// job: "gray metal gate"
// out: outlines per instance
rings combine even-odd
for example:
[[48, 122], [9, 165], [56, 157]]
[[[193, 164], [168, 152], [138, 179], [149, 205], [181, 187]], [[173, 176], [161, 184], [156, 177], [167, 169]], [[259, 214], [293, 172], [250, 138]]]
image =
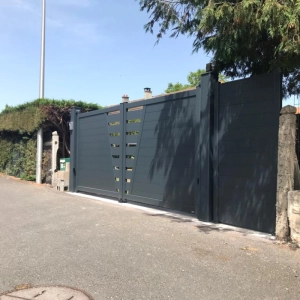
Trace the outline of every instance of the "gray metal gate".
[[108, 196], [124, 201], [131, 201], [193, 213], [200, 219], [219, 222], [252, 229], [273, 233], [275, 225], [278, 121], [281, 102], [281, 76], [277, 74], [270, 74], [222, 84], [218, 84], [213, 73], [206, 73], [201, 80], [201, 86], [193, 90], [145, 100], [122, 104], [98, 111], [82, 113], [75, 107], [72, 112], [71, 151], [71, 167], [70, 190]]
[[215, 131], [217, 142], [215, 146], [216, 159], [215, 164], [215, 170], [217, 174], [215, 182], [215, 221], [270, 233], [275, 233], [277, 170], [277, 159], [279, 116], [281, 104], [281, 76], [277, 74], [269, 74], [219, 85], [218, 101], [215, 105], [215, 114], [216, 118]]
[[76, 169], [74, 169], [76, 183], [76, 190], [80, 192], [84, 192], [114, 197], [119, 197], [121, 183], [120, 178], [121, 161], [120, 157], [121, 153], [120, 142], [120, 111], [115, 111], [112, 109], [105, 109], [99, 111], [77, 114], [76, 119], [77, 132], [76, 141]]
[[132, 103], [125, 103], [103, 110], [85, 113], [76, 113], [76, 109], [73, 110], [74, 128], [72, 133], [73, 147], [76, 152], [76, 163], [71, 159], [73, 173], [71, 190], [113, 197], [123, 201], [131, 201], [194, 213], [195, 187], [195, 120], [196, 90]]
[[125, 105], [125, 153], [126, 157], [125, 162], [125, 186], [123, 199], [163, 207], [194, 213], [195, 187], [195, 122], [196, 90], [140, 102], [130, 103]]

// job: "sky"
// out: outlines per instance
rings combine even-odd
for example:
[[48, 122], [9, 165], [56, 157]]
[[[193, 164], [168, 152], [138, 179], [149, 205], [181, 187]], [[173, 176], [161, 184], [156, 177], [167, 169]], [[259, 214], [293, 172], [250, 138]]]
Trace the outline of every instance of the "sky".
[[[147, 22], [149, 17], [147, 13], [141, 12], [138, 1], [132, 0], [117, 0], [111, 1], [89, 0], [47, 0], [45, 79], [45, 98], [56, 99], [72, 99], [95, 103], [104, 106], [120, 103], [123, 94], [128, 94], [131, 100], [143, 98], [144, 92], [144, 87], [151, 87], [154, 96], [163, 93], [169, 82], [177, 82], [186, 83], [188, 72], [204, 69], [210, 58], [201, 49], [197, 54], [192, 54], [192, 39], [182, 36], [176, 39], [165, 37], [155, 46], [156, 36], [145, 32], [143, 26]], [[12, 106], [24, 103], [39, 98], [40, 49], [42, 0], [0, 0], [0, 112], [7, 104]], [[290, 103], [294, 104], [294, 99], [290, 99]]]
[[[147, 13], [141, 12], [138, 1], [128, 0], [101, 1], [97, 0], [47, 0], [45, 79], [45, 98], [56, 99], [72, 99], [95, 103], [104, 106], [120, 103], [123, 94], [128, 94], [131, 100], [143, 98], [144, 94], [144, 87], [151, 87], [154, 96], [163, 93], [169, 82], [179, 82], [186, 83], [188, 73], [204, 67], [211, 59], [202, 52], [192, 54], [192, 39], [185, 37], [174, 39], [166, 37], [155, 46], [156, 36], [145, 32], [143, 26], [149, 20]], [[7, 105], [15, 105], [34, 100], [39, 96], [40, 49], [42, 0], [0, 0], [0, 104], [0, 111]]]

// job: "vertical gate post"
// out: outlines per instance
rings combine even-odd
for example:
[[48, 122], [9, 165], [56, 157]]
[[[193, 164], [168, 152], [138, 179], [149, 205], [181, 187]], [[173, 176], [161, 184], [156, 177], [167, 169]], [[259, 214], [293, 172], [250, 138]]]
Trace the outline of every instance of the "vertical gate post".
[[195, 155], [199, 155], [197, 171], [198, 185], [198, 190], [195, 205], [195, 212], [199, 220], [211, 221], [213, 218], [213, 165], [214, 154], [213, 147], [214, 117], [214, 98], [215, 96], [214, 91], [217, 85], [216, 74], [209, 72], [201, 75], [201, 88], [200, 97], [197, 97], [198, 105], [198, 114], [200, 114], [200, 126], [197, 139], [197, 151], [200, 151]]
[[125, 188], [126, 168], [126, 111], [127, 107], [126, 109], [127, 102], [122, 102], [124, 103], [120, 103], [120, 127], [121, 125], [120, 134], [121, 141], [120, 148], [121, 146], [120, 157], [120, 169], [121, 167], [120, 174], [120, 185], [119, 198], [119, 202], [122, 203], [126, 202], [125, 197]]
[[78, 107], [73, 107], [71, 111], [71, 122], [69, 123], [70, 135], [70, 171], [69, 188], [70, 192], [76, 192], [76, 161], [77, 155], [76, 151], [77, 139], [77, 116], [81, 111], [82, 110]]

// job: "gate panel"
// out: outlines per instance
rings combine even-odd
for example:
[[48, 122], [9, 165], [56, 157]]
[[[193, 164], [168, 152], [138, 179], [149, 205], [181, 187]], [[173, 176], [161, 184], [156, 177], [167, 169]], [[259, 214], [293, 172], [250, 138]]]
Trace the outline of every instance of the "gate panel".
[[120, 198], [120, 184], [122, 176], [121, 171], [121, 157], [120, 118], [120, 111], [102, 110], [94, 112], [81, 114], [77, 115], [77, 141], [76, 180], [76, 190], [79, 191], [119, 198]]
[[[140, 120], [131, 124], [127, 124], [126, 135], [126, 185], [125, 199], [142, 203], [194, 213], [195, 181], [195, 118], [196, 90], [185, 92], [185, 93], [143, 101], [139, 111], [132, 112], [127, 110], [126, 120], [137, 118]], [[138, 104], [134, 103], [127, 104], [128, 109], [135, 110]]]
[[216, 186], [218, 210], [216, 221], [223, 223], [270, 233], [274, 233], [275, 227], [275, 207], [276, 203], [278, 128], [279, 116], [281, 102], [280, 87], [281, 82], [279, 74], [269, 74], [219, 85], [219, 100], [216, 108], [217, 118], [217, 129], [216, 134], [218, 143], [216, 169], [218, 174]]

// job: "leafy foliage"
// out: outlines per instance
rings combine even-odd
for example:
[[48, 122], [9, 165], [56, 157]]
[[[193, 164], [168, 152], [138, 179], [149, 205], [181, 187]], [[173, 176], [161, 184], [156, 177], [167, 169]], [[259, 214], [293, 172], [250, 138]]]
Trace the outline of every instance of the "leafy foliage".
[[[60, 157], [69, 157], [70, 152], [69, 147], [69, 129], [70, 115], [72, 107], [76, 106], [81, 108], [83, 112], [94, 110], [101, 109], [100, 105], [71, 100], [61, 100], [37, 99], [37, 100], [13, 107], [6, 105], [5, 109], [0, 114], [0, 171], [26, 180], [35, 180], [36, 164], [36, 133], [38, 128], [44, 128], [44, 134], [51, 138], [52, 131], [57, 131], [60, 137]], [[43, 162], [44, 168], [48, 163], [49, 157], [48, 153], [44, 153]]]
[[[206, 73], [206, 71], [202, 69], [198, 69], [197, 71], [189, 73], [187, 78], [188, 82], [188, 84], [184, 84], [177, 82], [176, 84], [170, 83], [169, 83], [167, 88], [165, 91], [165, 93], [169, 93], [181, 91], [187, 89], [198, 86], [200, 84], [201, 80], [201, 75], [205, 73]], [[227, 81], [228, 79], [227, 77], [222, 74], [219, 74], [219, 81], [222, 82], [222, 83]]]
[[216, 72], [221, 72], [230, 77], [242, 77], [266, 73], [276, 70], [282, 72], [284, 76], [284, 95], [300, 94], [300, 0], [240, 0], [218, 1], [196, 0], [139, 0], [141, 10], [146, 10], [150, 15], [150, 20], [145, 26], [146, 31], [153, 32], [158, 27], [157, 37], [159, 41], [171, 28], [172, 32], [171, 37], [176, 37], [181, 34], [186, 34], [194, 38], [193, 47], [196, 52], [202, 47], [206, 52], [213, 55], [213, 61]]
[[37, 131], [40, 126], [48, 130], [57, 131], [61, 139], [60, 144], [61, 142], [62, 156], [64, 157], [68, 157], [70, 152], [69, 147], [69, 131], [68, 124], [70, 121], [70, 113], [73, 106], [81, 107], [82, 111], [88, 111], [100, 109], [102, 107], [96, 104], [81, 102], [83, 101], [65, 100], [36, 99], [37, 100], [23, 104], [14, 107], [6, 105], [5, 109], [0, 114], [0, 132], [14, 132], [20, 134], [31, 134]]
[[171, 93], [180, 91], [191, 88], [191, 86], [187, 84], [182, 84], [178, 82], [174, 84], [173, 83], [169, 83], [167, 89], [166, 88], [165, 93]]
[[36, 156], [36, 136], [31, 137], [18, 135], [7, 134], [1, 133], [0, 138], [0, 172], [4, 172], [9, 175], [19, 177], [25, 180], [35, 180]]

